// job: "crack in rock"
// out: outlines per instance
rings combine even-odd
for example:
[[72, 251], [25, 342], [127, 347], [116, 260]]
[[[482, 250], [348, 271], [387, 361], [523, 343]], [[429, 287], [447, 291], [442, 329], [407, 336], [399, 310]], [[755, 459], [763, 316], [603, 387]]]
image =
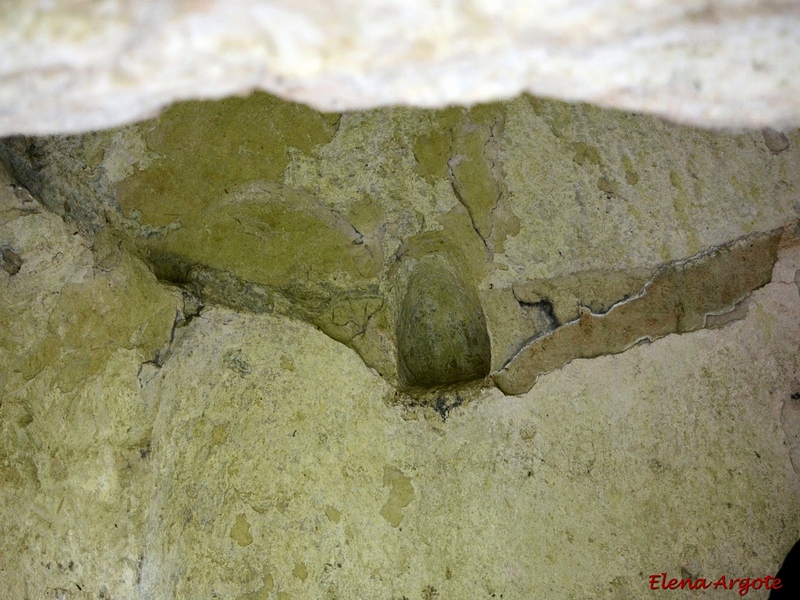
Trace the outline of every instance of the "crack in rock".
[[720, 326], [730, 321], [718, 317], [725, 314], [733, 318], [743, 315], [741, 305], [751, 292], [770, 282], [783, 229], [764, 234], [755, 234], [707, 251], [692, 258], [663, 265], [638, 294], [615, 304], [602, 314], [597, 314], [582, 306], [578, 317], [547, 334], [531, 341], [501, 369], [493, 374], [494, 381], [503, 392], [510, 395], [520, 395], [530, 390], [540, 375], [558, 369], [577, 358], [591, 358], [622, 352], [644, 340], [653, 341], [672, 333], [685, 333], [711, 326]]

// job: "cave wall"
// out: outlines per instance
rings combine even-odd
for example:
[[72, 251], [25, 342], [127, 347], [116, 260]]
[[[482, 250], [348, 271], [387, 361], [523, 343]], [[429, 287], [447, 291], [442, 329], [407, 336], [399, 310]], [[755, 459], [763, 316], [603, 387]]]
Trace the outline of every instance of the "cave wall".
[[0, 143], [3, 161], [0, 380], [2, 428], [2, 591], [12, 598], [234, 598], [637, 597], [650, 593], [649, 575], [708, 578], [773, 575], [798, 531], [800, 284], [798, 132], [720, 134], [630, 114], [527, 97], [479, 107], [433, 110], [394, 108], [330, 115], [258, 93], [247, 98], [178, 105], [156, 119], [114, 130], [70, 136], [8, 138]]
[[710, 127], [785, 129], [800, 126], [800, 8], [794, 0], [544, 0], [451, 0], [432, 2], [397, 0], [242, 0], [238, 2], [169, 0], [5, 0], [0, 9], [0, 135], [72, 133], [112, 127], [151, 117], [178, 100], [221, 98], [258, 89], [326, 111], [360, 110], [391, 105], [434, 107], [509, 99], [523, 92], [664, 116], [672, 120]]
[[[792, 0], [481, 2], [309, 1], [61, 1], [10, 0], [0, 6], [0, 595], [15, 599], [278, 599], [592, 598], [689, 597], [693, 592], [651, 589], [651, 576], [708, 581], [773, 575], [800, 530], [800, 18]], [[746, 595], [766, 599], [763, 587]]]

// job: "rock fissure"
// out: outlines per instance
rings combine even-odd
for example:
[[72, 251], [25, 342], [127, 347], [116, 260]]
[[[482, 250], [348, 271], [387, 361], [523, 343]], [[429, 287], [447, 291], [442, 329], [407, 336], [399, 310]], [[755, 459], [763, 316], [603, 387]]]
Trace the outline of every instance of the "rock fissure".
[[491, 258], [492, 254], [492, 250], [489, 245], [487, 237], [481, 232], [476, 222], [476, 218], [474, 215], [474, 209], [466, 201], [459, 190], [456, 183], [456, 179], [451, 162], [454, 160], [459, 160], [461, 157], [455, 157], [447, 162], [447, 168], [448, 176], [452, 191], [455, 197], [468, 214], [472, 228], [482, 241], [487, 254]]
[[584, 306], [579, 306], [579, 317], [531, 340], [491, 376], [504, 393], [514, 395], [526, 392], [534, 385], [539, 375], [553, 371], [578, 358], [590, 358], [622, 352], [644, 340], [653, 341], [671, 333], [687, 333], [713, 325], [720, 326], [726, 324], [727, 320], [709, 321], [709, 317], [732, 314], [740, 318], [746, 314], [736, 310], [752, 292], [770, 282], [779, 244], [791, 230], [792, 226], [767, 234], [754, 234], [714, 248], [689, 258], [662, 265], [638, 293], [612, 304], [605, 310], [597, 313]]

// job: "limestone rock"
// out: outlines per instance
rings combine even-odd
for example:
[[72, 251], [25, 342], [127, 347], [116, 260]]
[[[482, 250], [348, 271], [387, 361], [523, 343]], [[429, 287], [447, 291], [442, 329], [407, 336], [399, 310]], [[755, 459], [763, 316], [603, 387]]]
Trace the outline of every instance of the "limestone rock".
[[476, 289], [459, 276], [456, 268], [442, 254], [421, 258], [409, 274], [396, 320], [399, 380], [406, 387], [437, 387], [483, 379], [489, 372], [491, 360], [490, 340], [482, 307]]
[[[526, 97], [494, 105], [436, 111], [386, 109], [329, 117], [259, 94], [250, 98], [175, 107], [156, 121], [90, 135], [5, 140], [0, 148], [13, 173], [0, 176], [0, 598], [224, 598], [243, 600], [319, 598], [643, 597], [653, 573], [718, 577], [774, 573], [800, 526], [800, 386], [799, 134], [776, 136], [716, 134], [636, 116]], [[577, 315], [643, 305], [650, 311], [625, 312], [608, 338], [644, 331], [679, 332], [613, 355], [577, 354], [514, 398], [486, 385], [464, 386], [425, 403], [402, 389], [401, 361], [425, 386], [482, 376], [543, 334], [561, 335]], [[715, 328], [697, 329], [721, 305]], [[624, 298], [636, 285], [653, 294]], [[410, 328], [420, 299], [425, 317]]]
[[530, 390], [538, 376], [577, 358], [587, 358], [621, 352], [644, 340], [651, 341], [672, 333], [683, 333], [709, 326], [709, 319], [725, 317], [719, 321], [724, 325], [731, 321], [730, 313], [736, 312], [735, 318], [742, 318], [746, 313], [746, 301], [750, 292], [761, 287], [770, 281], [781, 237], [792, 237], [792, 243], [798, 244], [789, 231], [752, 236], [686, 261], [665, 265], [643, 286], [630, 295], [618, 296], [618, 301], [597, 315], [587, 306], [581, 306], [578, 316], [526, 345], [512, 360], [493, 376], [501, 390], [507, 393], [518, 394]]
[[331, 112], [396, 104], [436, 107], [509, 98], [523, 92], [652, 113], [695, 125], [781, 129], [800, 125], [800, 11], [792, 0], [654, 1], [601, 0], [432, 2], [400, 0], [263, 0], [187, 2], [178, 0], [51, 2], [44, 5], [34, 0], [6, 0], [0, 10], [0, 135], [61, 133], [96, 130], [150, 117], [175, 101], [193, 98], [216, 98], [260, 89]]
[[20, 200], [19, 188], [0, 171], [0, 244], [12, 248], [21, 261], [17, 271], [0, 270], [0, 598], [135, 598], [144, 550], [142, 533], [152, 491], [150, 466], [151, 434], [158, 403], [143, 403], [137, 376], [143, 364], [160, 367], [167, 355], [181, 295], [160, 285], [145, 265], [117, 247], [107, 248], [99, 237], [92, 244], [39, 204]]
[[[146, 532], [148, 550], [142, 572], [142, 597], [193, 598], [209, 589], [224, 597], [251, 598], [267, 592], [295, 597], [477, 597], [494, 594], [510, 598], [550, 597], [555, 589], [565, 597], [601, 597], [612, 588], [618, 597], [633, 598], [649, 593], [648, 576], [657, 571], [681, 578], [681, 567], [715, 578], [731, 572], [773, 574], [798, 531], [800, 484], [781, 431], [789, 425], [780, 407], [792, 401], [800, 340], [800, 296], [794, 283], [781, 276], [800, 269], [798, 247], [781, 250], [773, 282], [753, 294], [747, 317], [725, 328], [671, 336], [616, 356], [576, 361], [546, 376], [523, 397], [504, 397], [496, 390], [486, 390], [480, 401], [452, 410], [445, 424], [434, 411], [411, 412], [384, 403], [393, 391], [353, 354], [309, 326], [274, 315], [245, 315], [213, 308], [185, 328], [171, 358], [145, 394], [163, 399], [155, 430], [156, 494]], [[251, 369], [245, 374], [224, 364], [229, 350], [245, 354]]]
[[[800, 138], [796, 130], [785, 133], [786, 147], [776, 154], [777, 142], [762, 132], [729, 134], [669, 124], [654, 118], [525, 97], [509, 102], [437, 111], [399, 108], [327, 116], [258, 92], [248, 97], [177, 105], [155, 120], [120, 129], [76, 136], [8, 139], [0, 147], [15, 176], [55, 211], [69, 219], [88, 238], [108, 230], [131, 246], [161, 280], [180, 286], [201, 300], [247, 311], [281, 314], [313, 323], [332, 338], [356, 350], [369, 365], [394, 384], [408, 383], [408, 354], [422, 338], [401, 325], [408, 280], [403, 261], [447, 254], [448, 268], [433, 279], [448, 279], [451, 272], [469, 284], [449, 287], [476, 290], [478, 306], [453, 322], [477, 325], [445, 354], [459, 373], [482, 378], [487, 354], [493, 371], [499, 371], [529, 343], [558, 326], [577, 320], [584, 309], [599, 314], [642, 291], [663, 265], [677, 263], [758, 232], [776, 231], [800, 216]], [[558, 346], [564, 360], [606, 353], [613, 344], [580, 353], [576, 344]], [[656, 335], [656, 320], [622, 346]], [[459, 293], [444, 311], [476, 304]], [[714, 281], [742, 276], [742, 264]], [[724, 302], [705, 313], [727, 312], [731, 307]], [[696, 293], [688, 282], [674, 297]], [[482, 319], [489, 335], [490, 352], [484, 345]], [[618, 337], [616, 324], [607, 339]]]

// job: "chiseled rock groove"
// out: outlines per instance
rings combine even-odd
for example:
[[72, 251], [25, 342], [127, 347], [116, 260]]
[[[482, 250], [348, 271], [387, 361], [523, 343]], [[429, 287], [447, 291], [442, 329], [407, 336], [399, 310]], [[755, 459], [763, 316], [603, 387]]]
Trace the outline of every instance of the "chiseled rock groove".
[[179, 0], [57, 0], [45, 3], [34, 0], [5, 0], [0, 9], [0, 135], [68, 133], [106, 128], [150, 117], [175, 101], [193, 98], [216, 98], [260, 89], [328, 111], [371, 108], [393, 104], [440, 107], [455, 103], [468, 104], [511, 97], [523, 92], [657, 114], [679, 121], [712, 127], [784, 127], [800, 125], [800, 6], [792, 0], [697, 1], [693, 0], [556, 0], [535, 3], [528, 0], [436, 2], [415, 0], [260, 0], [187, 2]]

